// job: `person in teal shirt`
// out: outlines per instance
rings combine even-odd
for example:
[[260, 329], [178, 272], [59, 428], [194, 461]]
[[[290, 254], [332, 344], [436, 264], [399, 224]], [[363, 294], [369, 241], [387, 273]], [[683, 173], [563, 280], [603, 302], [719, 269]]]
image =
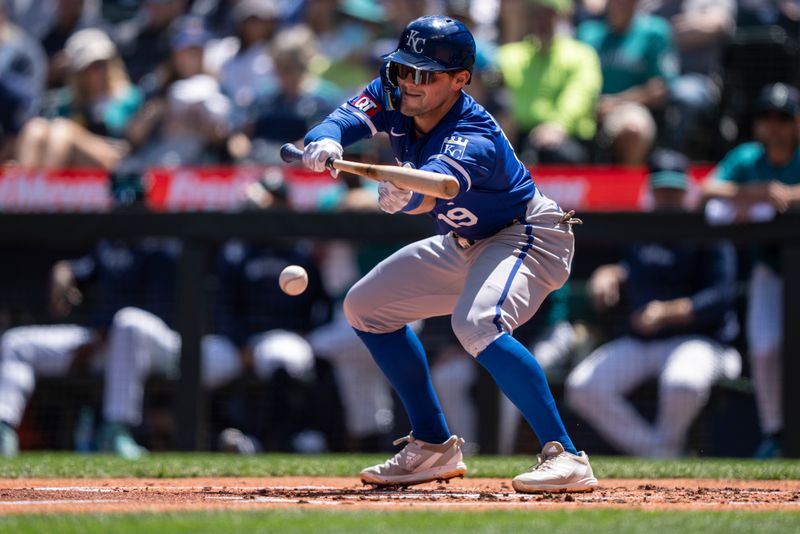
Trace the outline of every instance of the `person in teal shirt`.
[[527, 5], [521, 4], [523, 20], [527, 20], [531, 34], [523, 40], [503, 45], [497, 52], [497, 64], [509, 96], [508, 119], [505, 123], [506, 130], [522, 149], [524, 160], [539, 163], [585, 163], [588, 159], [588, 152], [585, 146], [594, 137], [596, 129], [595, 108], [602, 81], [598, 56], [592, 48], [569, 37], [555, 34], [559, 20], [569, 13], [571, 6], [569, 0], [528, 0]]
[[113, 170], [130, 150], [130, 145], [125, 138], [126, 127], [143, 102], [141, 92], [131, 84], [115, 45], [107, 35], [99, 29], [90, 28], [76, 32], [66, 42], [65, 49], [69, 70], [69, 85], [56, 94], [52, 108], [46, 112], [46, 117], [36, 117], [27, 122], [21, 132], [18, 147], [17, 160], [21, 166], [33, 169], [58, 169], [71, 167], [94, 168]]
[[[791, 207], [800, 205], [800, 91], [779, 82], [764, 88], [757, 102], [757, 115], [754, 125], [755, 141], [742, 144], [730, 151], [714, 170], [703, 188], [704, 198], [725, 202], [729, 213], [727, 219], [733, 222], [743, 222], [755, 219], [762, 220], [777, 212], [783, 212]], [[747, 327], [747, 339], [751, 362], [751, 368], [763, 440], [756, 453], [757, 458], [780, 456], [783, 422], [783, 409], [781, 397], [783, 326], [783, 281], [779, 271], [778, 250], [760, 247], [753, 251], [753, 263], [748, 292]], [[711, 215], [712, 202], [708, 203], [707, 214]]]
[[603, 83], [597, 110], [600, 127], [599, 143], [611, 149], [613, 159], [618, 163], [628, 165], [643, 165], [656, 136], [656, 125], [651, 111], [662, 108], [667, 98], [669, 83], [678, 75], [678, 59], [672, 44], [670, 27], [667, 21], [658, 17], [636, 14], [638, 0], [608, 0], [605, 19], [584, 21], [578, 28], [577, 35], [579, 40], [593, 47], [599, 54], [603, 78]]

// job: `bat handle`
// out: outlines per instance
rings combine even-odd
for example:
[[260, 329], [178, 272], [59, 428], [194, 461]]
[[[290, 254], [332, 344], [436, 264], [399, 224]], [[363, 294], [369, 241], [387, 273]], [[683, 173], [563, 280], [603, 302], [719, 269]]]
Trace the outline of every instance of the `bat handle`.
[[[281, 146], [280, 153], [281, 158], [283, 161], [288, 163], [302, 160], [303, 156], [303, 151], [299, 149], [291, 143], [287, 143]], [[326, 165], [329, 169], [333, 169], [333, 163], [336, 158], [332, 157], [327, 160]]]

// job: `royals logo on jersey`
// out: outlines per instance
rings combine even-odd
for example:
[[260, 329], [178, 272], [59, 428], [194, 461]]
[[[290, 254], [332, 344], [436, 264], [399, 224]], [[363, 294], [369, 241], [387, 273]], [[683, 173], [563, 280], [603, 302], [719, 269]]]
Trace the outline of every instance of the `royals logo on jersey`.
[[348, 101], [351, 106], [371, 117], [381, 111], [381, 106], [366, 93], [362, 93], [361, 95], [355, 97]]
[[463, 159], [468, 142], [466, 138], [455, 136], [445, 138], [442, 148], [442, 153], [454, 159]]

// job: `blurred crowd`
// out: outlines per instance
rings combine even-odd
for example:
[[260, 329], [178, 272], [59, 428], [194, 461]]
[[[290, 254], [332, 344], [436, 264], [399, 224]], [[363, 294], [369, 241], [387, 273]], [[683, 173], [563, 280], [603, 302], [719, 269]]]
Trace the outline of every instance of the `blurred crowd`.
[[[496, 116], [524, 161], [530, 164], [605, 164], [647, 166], [654, 210], [685, 210], [690, 161], [720, 161], [701, 192], [710, 221], [723, 224], [766, 219], [800, 202], [800, 98], [795, 87], [800, 79], [800, 3], [796, 0], [155, 0], [0, 0], [0, 162], [29, 169], [100, 168], [117, 175], [140, 176], [146, 168], [217, 164], [276, 164], [280, 144], [299, 141], [310, 127], [376, 77], [382, 56], [394, 49], [403, 26], [418, 16], [442, 12], [467, 22], [478, 41], [478, 61], [469, 92]], [[550, 297], [522, 337], [549, 373], [563, 372], [564, 402], [619, 453], [671, 457], [685, 455], [690, 427], [707, 402], [714, 383], [739, 377], [745, 362], [754, 385], [762, 440], [759, 456], [779, 455], [783, 421], [781, 404], [782, 284], [776, 251], [762, 246], [744, 260], [726, 243], [705, 247], [669, 243], [638, 243], [624, 249], [607, 264], [591, 266], [583, 294], [567, 286]], [[352, 282], [395, 248], [339, 242], [247, 243], [232, 240], [220, 248], [212, 266], [213, 328], [201, 341], [202, 382], [210, 396], [226, 391], [214, 415], [212, 448], [241, 452], [264, 450], [366, 450], [387, 448], [391, 431], [403, 432], [388, 385], [342, 316], [338, 303]], [[91, 422], [79, 417], [77, 430], [97, 431], [88, 447], [135, 458], [158, 446], [172, 423], [155, 409], [145, 415], [145, 385], [153, 374], [176, 377], [181, 344], [172, 310], [179, 242], [149, 239], [130, 243], [105, 241], [75, 257], [56, 262], [49, 274], [49, 306], [36, 320], [11, 318], [0, 326], [0, 453], [15, 454], [19, 429], [37, 377], [85, 372], [103, 376], [103, 396]], [[454, 339], [432, 321], [418, 325], [435, 355], [432, 370], [450, 426], [478, 449], [477, 367]], [[375, 193], [343, 174], [344, 185], [320, 199], [319, 210], [376, 210]], [[286, 187], [274, 176], [247, 190], [250, 207], [286, 209]], [[277, 274], [289, 263], [306, 266], [312, 283], [303, 297], [291, 299], [278, 291]], [[500, 452], [513, 452], [519, 417], [512, 405], [502, 400], [499, 415]], [[656, 380], [659, 399], [654, 417], [643, 417], [628, 395], [647, 380]], [[352, 147], [350, 157], [390, 162], [385, 138]], [[574, 319], [581, 300], [593, 319], [616, 318], [602, 334]], [[736, 313], [740, 302], [737, 281], [747, 279], [746, 313]], [[346, 440], [333, 443], [331, 424], [345, 427]]]
[[732, 144], [748, 137], [756, 91], [769, 82], [798, 82], [796, 41], [800, 32], [800, 2], [789, 0], [497, 0], [474, 2], [467, 0], [1, 0], [0, 11], [0, 161], [32, 168], [92, 167], [138, 173], [143, 167], [276, 162], [275, 145], [300, 139], [308, 127], [374, 78], [383, 55], [394, 49], [401, 29], [412, 19], [425, 14], [444, 13], [466, 21], [478, 39], [478, 62], [469, 91], [497, 116], [527, 163], [609, 163], [643, 165], [654, 146], [683, 151], [693, 160], [717, 161]]

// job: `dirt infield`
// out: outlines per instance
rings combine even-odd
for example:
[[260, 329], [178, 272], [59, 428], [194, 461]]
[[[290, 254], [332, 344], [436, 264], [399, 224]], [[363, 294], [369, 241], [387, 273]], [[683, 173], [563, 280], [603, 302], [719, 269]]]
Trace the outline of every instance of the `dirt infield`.
[[606, 480], [592, 493], [567, 495], [559, 494], [527, 495], [515, 493], [507, 479], [458, 479], [449, 484], [432, 483], [405, 489], [396, 488], [379, 490], [363, 486], [356, 479], [309, 477], [248, 478], [225, 478], [137, 479], [0, 479], [0, 514], [55, 512], [111, 512], [199, 510], [217, 509], [244, 510], [297, 506], [342, 510], [390, 508], [394, 510], [415, 508], [436, 509], [540, 509], [605, 507], [647, 509], [746, 510], [800, 510], [800, 481], [698, 480], [694, 479]]

